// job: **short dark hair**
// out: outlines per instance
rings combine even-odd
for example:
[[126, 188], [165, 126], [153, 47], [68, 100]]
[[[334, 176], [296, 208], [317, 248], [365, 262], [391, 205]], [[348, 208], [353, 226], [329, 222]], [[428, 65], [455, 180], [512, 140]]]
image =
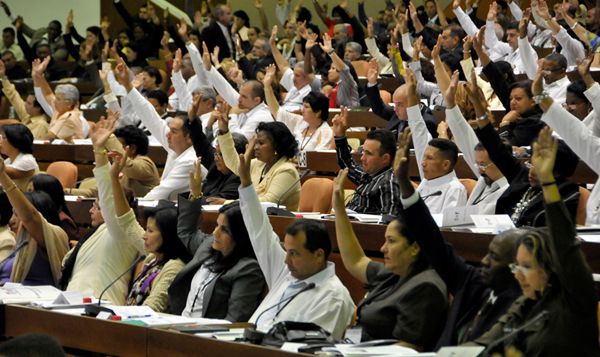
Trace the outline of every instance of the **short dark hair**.
[[238, 154], [244, 154], [246, 150], [246, 146], [248, 145], [248, 139], [242, 134], [233, 132], [231, 133], [234, 144], [235, 149]]
[[508, 9], [508, 5], [506, 1], [502, 0], [496, 0], [496, 2], [498, 6], [498, 7], [502, 7], [504, 9]]
[[[51, 197], [45, 192], [41, 191], [34, 191], [30, 192], [24, 192], [23, 194], [27, 199], [46, 220], [49, 223], [56, 226], [60, 226], [59, 212]], [[61, 194], [63, 191], [61, 187]]]
[[180, 259], [187, 264], [192, 258], [192, 256], [179, 238], [177, 233], [178, 217], [177, 209], [173, 207], [157, 207], [155, 208], [146, 208], [144, 211], [144, 215], [146, 219], [153, 218], [156, 226], [162, 237], [162, 245], [157, 250], [158, 253], [163, 253], [164, 257], [163, 262], [173, 259]]
[[329, 100], [324, 94], [310, 91], [303, 99], [303, 102], [308, 103], [313, 111], [314, 113], [321, 111], [321, 117], [320, 115], [321, 120], [325, 121], [328, 119], [329, 113], [328, 108], [329, 110]]
[[545, 61], [556, 61], [559, 68], [562, 69], [567, 69], [568, 63], [567, 65], [567, 60], [565, 56], [559, 53], [552, 53], [547, 56], [546, 55]]
[[306, 21], [306, 23], [310, 23], [310, 22], [312, 18], [312, 14], [310, 10], [305, 7], [301, 7], [298, 11], [297, 16], [297, 22], [302, 22]]
[[185, 136], [190, 135], [190, 131], [188, 126], [189, 120], [188, 114], [184, 112], [178, 112], [173, 119], [179, 119], [183, 121], [182, 127], [181, 129], [184, 135]]
[[[37, 99], [34, 91], [28, 91], [28, 96], [32, 96], [34, 97], [33, 106], [36, 108], [42, 109], [41, 105], [38, 101]], [[41, 114], [44, 114], [43, 110]]]
[[114, 133], [117, 138], [122, 138], [126, 145], [136, 145], [136, 153], [140, 155], [147, 155], [149, 148], [149, 141], [148, 137], [143, 130], [136, 127], [132, 125], [128, 125], [117, 129]]
[[390, 155], [390, 164], [392, 164], [394, 160], [397, 149], [397, 143], [396, 139], [394, 135], [390, 130], [386, 129], [379, 129], [375, 130], [372, 130], [367, 133], [366, 139], [380, 142], [379, 156], [383, 156], [386, 153]]
[[455, 143], [448, 139], [436, 138], [429, 141], [428, 145], [434, 147], [438, 149], [440, 158], [444, 161], [449, 159], [451, 163], [451, 170], [453, 169], [458, 159], [458, 148]]
[[519, 88], [525, 91], [525, 92], [529, 99], [533, 99], [533, 94], [531, 89], [533, 82], [532, 80], [523, 80], [512, 83], [509, 87], [509, 93], [510, 93], [515, 89]]
[[273, 144], [273, 146], [280, 156], [284, 156], [290, 159], [297, 155], [298, 149], [298, 143], [295, 138], [286, 125], [280, 122], [260, 122], [256, 129], [256, 133], [265, 132], [269, 137]]
[[143, 68], [143, 71], [147, 72], [151, 77], [155, 78], [155, 83], [158, 85], [162, 83], [162, 77], [158, 68], [154, 66], [147, 66]]
[[60, 21], [56, 20], [51, 20], [53, 21], [50, 21], [49, 25], [53, 25], [58, 26], [62, 31], [62, 26]]
[[3, 52], [2, 51], [1, 56], [4, 57], [6, 55], [11, 55], [14, 59], [15, 57], [15, 56], [13, 52], [9, 50], [7, 50]]
[[264, 85], [260, 82], [256, 80], [248, 80], [241, 85], [250, 87], [252, 99], [259, 97], [262, 103], [266, 100], [265, 99]]
[[511, 21], [511, 22], [507, 24], [506, 28], [508, 29], [506, 30], [515, 30], [519, 31], [518, 25], [519, 27], [519, 21]]
[[230, 232], [226, 232], [235, 242], [235, 246], [230, 254], [225, 256], [219, 251], [213, 249], [212, 262], [208, 264], [211, 271], [218, 273], [229, 269], [235, 265], [241, 259], [246, 257], [254, 259], [256, 258], [242, 214], [241, 210], [239, 206], [239, 200], [223, 206], [219, 210], [219, 214], [223, 214], [227, 221], [227, 228]]
[[157, 100], [160, 105], [163, 106], [167, 104], [169, 99], [167, 93], [161, 89], [157, 89], [150, 91], [146, 94], [148, 99], [152, 98]]
[[33, 185], [34, 191], [39, 191], [47, 193], [51, 198], [54, 203], [56, 208], [59, 212], [63, 212], [68, 215], [72, 220], [73, 218], [69, 211], [64, 198], [64, 193], [62, 185], [60, 181], [55, 177], [51, 175], [45, 174], [38, 174], [40, 175], [33, 176], [30, 180], [31, 184]]
[[241, 10], [236, 10], [238, 11], [233, 12], [233, 16], [235, 16], [244, 20], [244, 24], [246, 27], [250, 27], [250, 21], [249, 17], [245, 11]]
[[320, 38], [321, 32], [318, 26], [314, 24], [310, 23], [307, 23], [306, 28], [309, 29], [309, 28], [312, 29], [313, 33], [318, 35]]
[[457, 56], [454, 55], [450, 53], [445, 53], [440, 56], [440, 60], [449, 67], [452, 73], [453, 73], [458, 70], [459, 74], [459, 79], [461, 80], [465, 80], [465, 76], [461, 66], [460, 63], [461, 59]]
[[7, 27], [3, 29], [3, 33], [10, 33], [14, 38], [16, 35], [15, 30], [11, 27]]
[[517, 80], [513, 69], [511, 64], [505, 61], [496, 61], [494, 62], [498, 68], [502, 73], [507, 75], [506, 82], [509, 85], [516, 82]]
[[3, 133], [7, 141], [21, 153], [29, 154], [33, 154], [33, 135], [31, 131], [27, 126], [23, 124], [18, 123], [16, 124], [12, 124], [4, 125], [0, 128], [0, 132]]
[[309, 219], [304, 219], [297, 219], [287, 226], [286, 230], [286, 234], [295, 237], [301, 232], [305, 232], [306, 239], [304, 247], [312, 253], [319, 249], [323, 249], [325, 261], [327, 260], [332, 250], [332, 243], [328, 232], [324, 224], [320, 221]]
[[13, 214], [13, 209], [11, 204], [6, 193], [2, 190], [0, 190], [0, 227], [2, 226], [6, 226], [9, 222]]
[[580, 79], [580, 80], [573, 82], [570, 83], [567, 88], [567, 93], [571, 93], [586, 103], [589, 103], [589, 101], [587, 97], [586, 97], [584, 93], [587, 89], [587, 85], [586, 85], [584, 80]]
[[7, 357], [37, 356], [56, 357], [64, 357], [65, 353], [62, 347], [54, 337], [43, 334], [26, 334], [4, 342], [0, 346], [0, 355]]
[[466, 34], [464, 30], [460, 25], [456, 24], [451, 24], [445, 29], [449, 29], [449, 33], [452, 38], [457, 37], [462, 41], [466, 36]]
[[94, 34], [99, 40], [102, 39], [102, 35], [101, 28], [97, 26], [91, 26], [87, 28], [86, 31], [88, 31]]

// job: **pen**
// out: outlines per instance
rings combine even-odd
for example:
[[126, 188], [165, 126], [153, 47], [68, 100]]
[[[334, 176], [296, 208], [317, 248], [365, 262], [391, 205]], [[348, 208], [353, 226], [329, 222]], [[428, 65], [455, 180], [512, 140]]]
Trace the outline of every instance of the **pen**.
[[127, 316], [128, 319], [139, 318], [144, 318], [153, 316], [151, 315], [133, 315], [131, 316]]

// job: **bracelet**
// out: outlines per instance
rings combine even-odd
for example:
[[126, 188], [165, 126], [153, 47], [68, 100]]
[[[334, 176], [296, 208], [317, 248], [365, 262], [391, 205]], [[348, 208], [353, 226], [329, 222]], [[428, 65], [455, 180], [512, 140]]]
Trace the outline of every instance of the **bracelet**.
[[576, 28], [578, 24], [578, 22], [575, 22], [575, 24], [569, 28], [573, 29], [572, 30]]
[[390, 45], [391, 48], [399, 48], [399, 44], [398, 43], [395, 45]]
[[437, 134], [441, 135], [445, 134], [448, 132], [444, 131]]
[[532, 98], [535, 104], [539, 104], [546, 99], [550, 97], [549, 96], [548, 92], [544, 91], [539, 95], [534, 95], [533, 98]]
[[467, 51], [463, 51], [463, 53], [468, 53], [472, 52], [469, 50]]
[[192, 202], [202, 199], [203, 195], [203, 193], [199, 193], [201, 194], [198, 196], [193, 195], [190, 191], [190, 193], [188, 199], [191, 203]]
[[218, 131], [218, 135], [224, 135], [228, 133], [230, 131], [223, 131], [219, 129]]
[[102, 150], [94, 150], [92, 151], [96, 154], [102, 155], [106, 155], [108, 151], [107, 150], [106, 148]]
[[335, 54], [335, 50], [333, 50], [327, 53], [329, 57], [330, 55], [330, 57], [333, 56]]
[[484, 115], [477, 117], [476, 118], [477, 121], [483, 121], [487, 119], [488, 119], [489, 115], [489, 112], [486, 112]]
[[551, 186], [556, 184], [556, 181], [550, 181], [552, 182], [541, 183], [541, 187], [546, 187]]
[[508, 121], [501, 121], [499, 125], [499, 126], [508, 125], [512, 122]]
[[550, 18], [544, 21], [546, 22], [546, 23], [554, 19], [555, 18], [550, 17], [552, 18]]
[[8, 192], [13, 190], [17, 188], [17, 185], [14, 181], [13, 184], [7, 188], [3, 190], [5, 191], [3, 192]]

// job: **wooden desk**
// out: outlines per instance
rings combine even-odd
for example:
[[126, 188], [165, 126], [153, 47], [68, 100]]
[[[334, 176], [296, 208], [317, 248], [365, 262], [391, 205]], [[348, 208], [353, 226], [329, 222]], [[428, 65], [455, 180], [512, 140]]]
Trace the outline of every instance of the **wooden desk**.
[[[65, 84], [71, 84], [75, 86], [78, 90], [81, 96], [90, 96], [96, 93], [97, 89], [92, 82], [84, 82], [68, 83], [48, 82], [53, 91], [58, 85]], [[16, 90], [22, 95], [24, 95], [33, 90], [33, 82], [21, 82], [11, 81], [15, 86]]]
[[[377, 82], [378, 85], [381, 85], [381, 90], [385, 90], [389, 92], [393, 95], [395, 91], [400, 85], [396, 79], [395, 77], [378, 77]], [[361, 87], [365, 87], [368, 83], [368, 79], [365, 77], [359, 77], [359, 83]]]
[[[336, 174], [339, 170], [336, 153], [330, 152], [314, 152], [307, 152], [307, 167], [314, 172], [319, 172], [328, 175]], [[568, 179], [581, 184], [594, 184], [599, 177], [585, 162], [580, 161], [573, 176]], [[456, 173], [459, 178], [467, 178], [476, 179], [475, 175], [462, 156], [459, 156], [455, 169]], [[411, 155], [409, 163], [410, 165], [410, 176], [414, 178], [418, 178], [419, 174], [415, 155]], [[360, 163], [361, 154], [353, 154], [354, 159]], [[528, 161], [523, 158], [522, 161]]]
[[143, 327], [124, 323], [79, 316], [68, 315], [45, 310], [13, 305], [1, 305], [0, 309], [4, 310], [5, 316], [3, 320], [5, 329], [5, 335], [15, 337], [31, 333], [42, 333], [55, 337], [62, 346], [87, 351], [109, 355], [120, 356], [186, 356], [195, 355], [210, 356], [283, 357], [309, 355], [286, 352], [279, 349], [234, 342], [229, 342], [204, 338], [163, 329]]
[[[387, 127], [388, 121], [381, 118], [371, 111], [348, 111], [348, 127], [353, 127], [383, 128]], [[333, 126], [332, 121], [336, 114], [340, 113], [340, 109], [330, 109], [329, 112], [328, 125]]]

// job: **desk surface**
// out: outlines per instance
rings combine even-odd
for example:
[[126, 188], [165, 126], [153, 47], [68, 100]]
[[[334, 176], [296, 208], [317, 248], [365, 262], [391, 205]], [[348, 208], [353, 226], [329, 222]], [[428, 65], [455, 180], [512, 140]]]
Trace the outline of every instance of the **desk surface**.
[[4, 326], [6, 336], [15, 337], [30, 333], [43, 333], [55, 337], [62, 346], [109, 355], [128, 356], [185, 356], [198, 355], [201, 350], [201, 356], [213, 356], [282, 357], [304, 355], [282, 351], [278, 349], [239, 343], [222, 341], [194, 336], [164, 329], [142, 327], [128, 324], [86, 317], [69, 315], [43, 310], [14, 305], [1, 305], [5, 313]]

